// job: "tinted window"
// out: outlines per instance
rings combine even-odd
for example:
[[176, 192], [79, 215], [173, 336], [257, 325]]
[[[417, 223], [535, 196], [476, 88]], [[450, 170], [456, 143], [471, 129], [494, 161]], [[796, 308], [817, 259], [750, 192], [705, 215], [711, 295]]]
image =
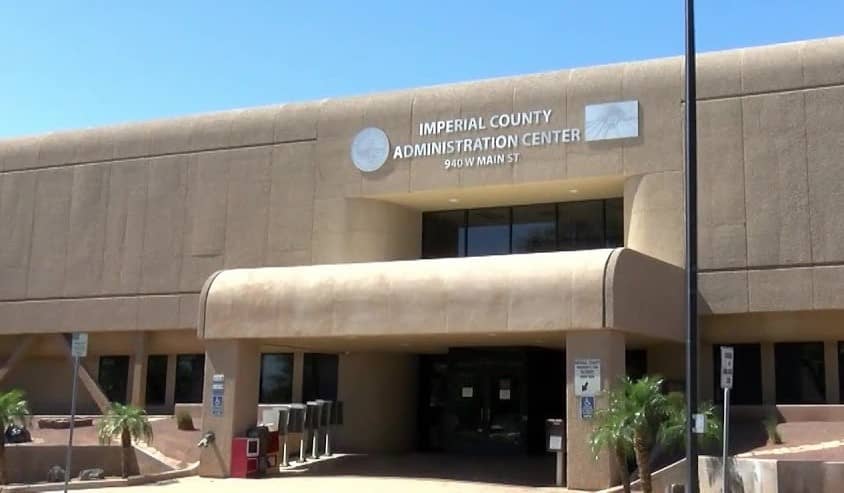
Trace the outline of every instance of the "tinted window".
[[338, 356], [333, 354], [305, 353], [304, 357], [303, 386], [303, 398], [305, 401], [318, 399], [337, 400], [338, 376]]
[[[761, 344], [730, 344], [734, 349], [733, 387], [730, 393], [730, 400], [732, 404], [741, 405], [762, 405]], [[714, 385], [713, 394], [716, 402], [723, 402], [723, 390], [720, 383], [721, 359], [720, 345], [713, 345], [713, 381]]]
[[559, 241], [559, 250], [577, 250], [603, 248], [605, 243], [604, 236], [604, 201], [587, 201], [583, 202], [559, 203], [558, 235]]
[[556, 208], [554, 204], [537, 205], [513, 207], [512, 212], [513, 216], [512, 235], [512, 253], [527, 253], [552, 251], [556, 250]]
[[433, 212], [423, 214], [423, 258], [436, 258], [459, 257], [465, 255], [465, 240], [466, 230], [465, 225], [466, 211], [455, 211]]
[[623, 207], [623, 199], [607, 199], [605, 203], [605, 247], [612, 248], [623, 246], [623, 218], [624, 214]]
[[126, 403], [127, 399], [127, 389], [129, 358], [128, 356], [100, 356], [99, 363], [98, 382], [101, 389], [110, 402]]
[[152, 355], [148, 356], [146, 383], [146, 405], [164, 405], [166, 398], [166, 387], [167, 359], [167, 355]]
[[467, 235], [467, 256], [478, 256], [510, 253], [510, 208], [506, 207], [469, 210], [467, 217], [468, 230]]
[[259, 403], [287, 403], [292, 402], [293, 360], [293, 355], [289, 353], [266, 353], [261, 355], [260, 393], [259, 398]]
[[180, 403], [198, 403], [202, 402], [203, 392], [204, 368], [204, 354], [183, 354], [177, 356], [175, 391], [175, 402]]
[[632, 349], [626, 351], [625, 357], [626, 369], [626, 375], [633, 380], [637, 380], [647, 375], [647, 351], [643, 349]]
[[777, 404], [820, 404], [825, 402], [825, 370], [823, 342], [807, 342], [805, 343], [775, 343], [776, 398]]

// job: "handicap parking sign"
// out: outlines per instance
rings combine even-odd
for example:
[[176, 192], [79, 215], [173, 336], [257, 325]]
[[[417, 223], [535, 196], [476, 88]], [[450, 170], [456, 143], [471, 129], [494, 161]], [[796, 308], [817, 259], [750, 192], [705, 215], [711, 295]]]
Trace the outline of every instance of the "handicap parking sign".
[[212, 399], [211, 406], [212, 407], [211, 412], [212, 416], [219, 417], [223, 416], [223, 395], [212, 395]]
[[580, 411], [581, 419], [591, 419], [594, 414], [594, 396], [582, 396], [580, 399]]

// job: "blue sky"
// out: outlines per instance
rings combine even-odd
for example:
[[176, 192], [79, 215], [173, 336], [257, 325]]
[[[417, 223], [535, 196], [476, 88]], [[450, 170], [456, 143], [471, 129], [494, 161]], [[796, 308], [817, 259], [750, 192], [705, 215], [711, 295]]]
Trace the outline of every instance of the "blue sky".
[[[516, 0], [384, 1], [175, 1], [36, 1], [0, 0], [0, 136], [11, 136], [233, 108], [339, 96], [588, 65], [682, 54], [683, 47], [683, 1]], [[840, 0], [708, 0], [697, 0], [698, 48], [705, 51], [844, 34], [844, 3]]]

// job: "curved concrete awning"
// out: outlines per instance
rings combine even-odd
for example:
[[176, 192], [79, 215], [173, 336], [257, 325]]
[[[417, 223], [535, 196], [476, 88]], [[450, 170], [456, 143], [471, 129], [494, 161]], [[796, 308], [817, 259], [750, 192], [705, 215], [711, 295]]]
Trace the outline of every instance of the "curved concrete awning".
[[324, 338], [358, 336], [417, 336], [522, 333], [613, 328], [652, 337], [680, 340], [682, 335], [682, 269], [624, 248], [480, 257], [227, 270], [217, 273], [208, 280], [201, 296], [200, 337], [208, 339], [243, 338]]

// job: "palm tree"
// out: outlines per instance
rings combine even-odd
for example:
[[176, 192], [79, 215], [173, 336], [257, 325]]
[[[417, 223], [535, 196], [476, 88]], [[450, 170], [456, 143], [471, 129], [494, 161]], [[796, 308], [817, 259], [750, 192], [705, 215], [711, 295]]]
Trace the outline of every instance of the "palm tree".
[[122, 465], [122, 478], [129, 478], [129, 452], [133, 441], [142, 441], [150, 443], [153, 437], [153, 431], [146, 414], [145, 410], [134, 406], [121, 404], [114, 402], [107, 412], [98, 423], [97, 428], [99, 439], [102, 444], [109, 444], [113, 438], [119, 437], [121, 441]]
[[[632, 450], [637, 465], [642, 489], [644, 493], [652, 493], [651, 470], [651, 454], [654, 444], [658, 442], [670, 447], [684, 442], [686, 426], [684, 396], [679, 393], [672, 393], [667, 395], [662, 392], [663, 380], [655, 376], [647, 376], [635, 381], [625, 377], [608, 392], [608, 407], [597, 413], [598, 420], [591, 439], [594, 450], [606, 449], [613, 453], [621, 471], [623, 481], [626, 471], [626, 465], [623, 461]], [[720, 439], [720, 423], [711, 405], [704, 405], [701, 410], [706, 416], [707, 427], [702, 439], [711, 442]], [[625, 491], [629, 491], [629, 486], [625, 485]]]
[[0, 484], [7, 484], [5, 452], [5, 432], [8, 426], [15, 424], [25, 425], [29, 414], [28, 404], [24, 398], [23, 390], [14, 389], [7, 392], [0, 393]]
[[621, 397], [620, 393], [612, 392], [608, 395], [611, 402], [606, 408], [599, 409], [595, 413], [596, 424], [590, 437], [591, 448], [597, 459], [598, 454], [603, 450], [607, 450], [620, 474], [624, 493], [631, 493], [630, 477], [627, 463], [632, 454], [632, 441], [628, 429], [628, 414], [623, 401], [613, 401]]

